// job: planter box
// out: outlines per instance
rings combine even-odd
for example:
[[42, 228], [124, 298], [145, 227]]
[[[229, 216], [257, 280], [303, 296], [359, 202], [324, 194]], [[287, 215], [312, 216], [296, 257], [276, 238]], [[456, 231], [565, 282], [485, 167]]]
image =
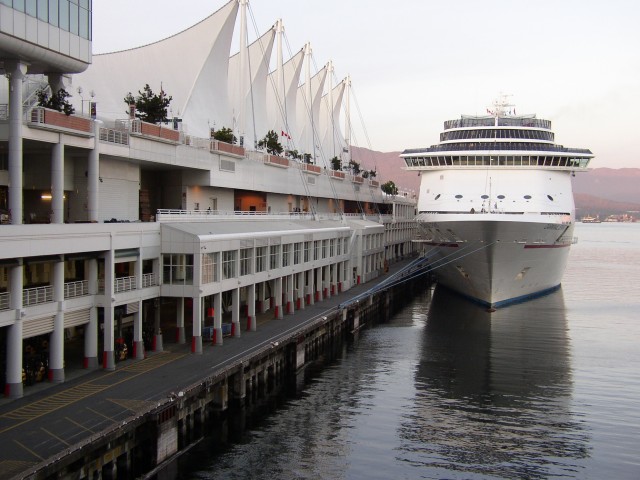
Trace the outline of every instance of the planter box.
[[93, 132], [92, 120], [87, 118], [73, 115], [67, 115], [61, 112], [40, 107], [36, 107], [31, 110], [31, 122], [53, 127], [57, 127], [89, 133]]
[[245, 151], [244, 147], [239, 146], [226, 143], [221, 141], [213, 140], [211, 143], [211, 150], [214, 151], [222, 152], [231, 154], [243, 157], [245, 156]]

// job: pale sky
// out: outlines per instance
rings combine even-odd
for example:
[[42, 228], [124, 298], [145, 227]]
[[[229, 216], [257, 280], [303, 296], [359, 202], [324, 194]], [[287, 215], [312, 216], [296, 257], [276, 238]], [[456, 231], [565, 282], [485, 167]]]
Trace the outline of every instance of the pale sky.
[[[338, 81], [350, 74], [358, 109], [352, 102], [353, 145], [386, 152], [437, 144], [444, 121], [457, 118], [462, 114], [483, 114], [500, 92], [509, 94], [518, 114], [531, 113], [552, 121], [557, 143], [570, 147], [589, 148], [597, 156], [591, 167], [640, 167], [639, 145], [640, 131], [640, 1], [636, 0], [454, 0], [250, 0], [249, 42], [265, 32], [282, 17], [289, 50], [296, 53], [307, 41], [311, 42], [315, 64], [319, 68], [332, 59]], [[93, 0], [93, 53], [102, 53], [136, 47], [165, 38], [193, 25], [226, 4], [226, 0]]]

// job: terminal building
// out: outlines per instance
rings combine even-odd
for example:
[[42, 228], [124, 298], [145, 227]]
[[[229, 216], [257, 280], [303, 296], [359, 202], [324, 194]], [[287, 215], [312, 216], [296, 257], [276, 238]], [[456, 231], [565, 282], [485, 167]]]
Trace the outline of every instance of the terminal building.
[[[246, 40], [247, 0], [232, 0], [191, 28], [152, 44], [121, 52], [92, 56], [91, 0], [0, 0], [0, 227], [0, 375], [8, 397], [19, 398], [34, 378], [63, 383], [66, 366], [81, 357], [84, 368], [113, 370], [127, 345], [127, 356], [142, 359], [148, 349], [162, 350], [163, 342], [189, 343], [194, 354], [202, 353], [203, 343], [222, 344], [226, 335], [238, 337], [257, 328], [256, 316], [266, 313], [277, 319], [383, 274], [388, 263], [413, 253], [412, 240], [416, 232], [414, 195], [402, 193], [383, 194], [380, 179], [359, 171], [351, 156], [348, 78], [334, 84], [332, 63], [311, 74], [312, 52], [308, 44], [285, 62], [282, 53], [283, 26], [280, 20], [250, 45]], [[147, 123], [122, 99], [149, 84], [172, 100], [165, 122]], [[42, 92], [51, 97], [64, 89], [75, 112], [68, 114], [42, 105]], [[261, 141], [270, 130], [286, 143], [283, 153], [269, 152]], [[234, 133], [231, 143], [216, 139], [215, 132], [225, 127]], [[231, 56], [233, 33], [239, 23], [240, 51]], [[66, 347], [81, 344], [81, 352]]]

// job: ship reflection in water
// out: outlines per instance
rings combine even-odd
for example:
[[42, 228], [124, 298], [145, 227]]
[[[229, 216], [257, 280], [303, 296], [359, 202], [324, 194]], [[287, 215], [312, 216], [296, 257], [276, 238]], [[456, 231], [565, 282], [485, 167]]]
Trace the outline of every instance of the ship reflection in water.
[[457, 471], [466, 478], [494, 476], [505, 478], [545, 478], [558, 475], [579, 476], [579, 460], [588, 455], [588, 437], [572, 414], [570, 406], [572, 391], [571, 362], [563, 295], [561, 290], [543, 298], [490, 313], [444, 289], [436, 288], [430, 305], [416, 372], [416, 399], [400, 427], [400, 436], [405, 442], [401, 449], [406, 461], [420, 463], [432, 471], [441, 469], [442, 475], [449, 477]]

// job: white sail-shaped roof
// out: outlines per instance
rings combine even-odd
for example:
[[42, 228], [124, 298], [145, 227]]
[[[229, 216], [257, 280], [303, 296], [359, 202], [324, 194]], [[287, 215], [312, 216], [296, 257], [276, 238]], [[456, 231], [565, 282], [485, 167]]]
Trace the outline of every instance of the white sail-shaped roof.
[[[342, 81], [332, 89], [332, 95], [326, 94], [323, 98], [320, 108], [320, 126], [319, 130], [321, 139], [322, 153], [327, 161], [334, 157], [340, 157], [342, 150], [345, 145], [345, 141], [340, 129], [340, 115], [342, 103], [342, 99], [347, 85], [346, 81]], [[333, 105], [330, 104], [333, 99]]]
[[[236, 54], [229, 59], [229, 95], [231, 103], [231, 107], [237, 122], [241, 122], [245, 125], [225, 125], [230, 128], [238, 129], [238, 133], [244, 134], [247, 147], [254, 148], [254, 142], [263, 139], [269, 129], [269, 125], [267, 113], [267, 89], [273, 89], [268, 83], [269, 66], [275, 37], [275, 27], [269, 30], [248, 47], [248, 69], [246, 73], [250, 79], [251, 87], [247, 79], [243, 83], [240, 78], [240, 53]], [[244, 107], [244, 115], [241, 115], [239, 110]], [[244, 95], [244, 100], [239, 96]], [[242, 94], [241, 89], [245, 90]]]
[[[270, 127], [280, 136], [284, 133], [294, 138], [294, 134], [297, 130], [296, 121], [296, 105], [297, 95], [303, 63], [304, 53], [304, 49], [301, 49], [283, 65], [282, 78], [283, 92], [276, 92], [278, 84], [278, 77], [281, 73], [276, 70], [269, 75], [267, 90], [267, 99], [268, 119]], [[280, 139], [281, 143], [291, 149], [300, 149], [295, 144], [286, 137]]]
[[327, 72], [327, 66], [325, 66], [310, 79], [311, 91], [311, 97], [310, 102], [307, 98], [308, 87], [305, 83], [298, 88], [297, 100], [296, 125], [300, 126], [296, 133], [297, 145], [299, 145], [299, 152], [303, 154], [308, 153], [315, 157], [314, 141], [318, 143], [320, 106]]
[[[199, 23], [169, 38], [138, 48], [93, 56], [93, 64], [84, 72], [73, 77], [73, 88], [81, 87], [86, 101], [89, 92], [95, 92], [98, 117], [111, 120], [126, 117], [127, 108], [123, 99], [129, 91], [136, 97], [147, 83], [157, 95], [161, 89], [172, 98], [169, 115], [183, 118], [183, 127], [195, 136], [208, 137], [210, 125], [231, 125], [231, 111], [228, 100], [228, 69], [229, 55], [238, 7], [237, 1], [231, 0], [217, 11]], [[77, 112], [82, 108], [78, 95], [73, 95]]]

